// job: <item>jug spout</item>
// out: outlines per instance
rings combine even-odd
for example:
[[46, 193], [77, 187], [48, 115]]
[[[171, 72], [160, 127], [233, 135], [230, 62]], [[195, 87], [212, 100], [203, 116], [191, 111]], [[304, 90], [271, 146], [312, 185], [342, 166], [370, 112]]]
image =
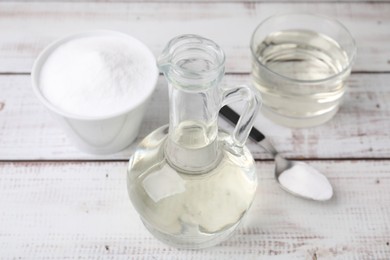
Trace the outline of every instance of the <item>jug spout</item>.
[[191, 91], [196, 86], [196, 90], [208, 88], [219, 83], [224, 73], [224, 68], [225, 56], [222, 50], [217, 44], [210, 40], [197, 35], [193, 35], [182, 35], [174, 38], [167, 44], [162, 53], [157, 60], [157, 65], [160, 71], [164, 73], [167, 78], [168, 82], [174, 81], [183, 87], [191, 86]]
[[157, 66], [162, 73], [167, 73], [169, 70], [171, 66], [171, 56], [167, 50], [164, 50], [162, 54], [158, 57], [157, 62]]

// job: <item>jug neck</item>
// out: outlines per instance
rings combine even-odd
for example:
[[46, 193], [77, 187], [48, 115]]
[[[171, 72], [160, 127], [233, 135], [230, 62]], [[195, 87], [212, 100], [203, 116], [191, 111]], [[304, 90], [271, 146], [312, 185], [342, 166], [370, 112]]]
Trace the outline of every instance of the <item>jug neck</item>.
[[217, 119], [218, 117], [218, 109], [214, 90], [205, 91], [200, 93], [189, 93], [181, 90], [170, 84], [170, 118], [168, 138], [166, 143], [165, 152], [167, 158], [171, 165], [180, 170], [190, 173], [203, 173], [212, 169], [218, 163], [219, 155], [219, 150], [217, 137], [218, 133]]
[[168, 139], [166, 143], [165, 151], [166, 157], [172, 166], [182, 171], [189, 173], [203, 173], [215, 167], [219, 160], [220, 155], [217, 138], [218, 132], [217, 122], [221, 99], [218, 86], [224, 73], [224, 55], [221, 49], [212, 41], [193, 35], [184, 35], [176, 38], [170, 41], [159, 59], [158, 64], [167, 79], [169, 87], [169, 106], [170, 118]]

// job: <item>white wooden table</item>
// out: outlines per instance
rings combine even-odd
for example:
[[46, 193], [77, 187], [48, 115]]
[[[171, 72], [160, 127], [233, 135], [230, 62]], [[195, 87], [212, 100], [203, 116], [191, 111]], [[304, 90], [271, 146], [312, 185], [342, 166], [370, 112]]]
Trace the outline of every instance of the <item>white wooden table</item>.
[[[129, 2], [103, 1], [78, 3], [74, 1], [62, 2], [57, 1], [0, 3], [0, 259], [93, 259], [302, 259], [390, 259], [390, 1], [319, 1], [283, 1], [279, 3], [275, 1], [187, 1], [147, 1]], [[255, 125], [272, 138], [277, 148], [287, 157], [306, 161], [325, 173], [334, 186], [335, 196], [330, 202], [318, 203], [293, 197], [280, 189], [273, 179], [273, 161], [256, 144], [248, 143], [261, 171], [256, 201], [244, 224], [231, 239], [211, 249], [196, 251], [175, 249], [160, 243], [146, 231], [128, 199], [125, 182], [127, 161], [134, 150], [134, 145], [119, 153], [107, 156], [96, 156], [83, 153], [74, 148], [57, 124], [33, 95], [30, 83], [31, 66], [38, 53], [50, 42], [67, 34], [94, 29], [107, 29], [125, 32], [142, 40], [158, 55], [168, 40], [179, 34], [194, 33], [213, 39], [222, 46], [227, 56], [227, 74], [223, 84], [249, 83], [250, 65], [249, 38], [256, 25], [271, 14], [289, 11], [309, 11], [337, 18], [348, 27], [357, 40], [358, 57], [349, 81], [350, 88], [343, 106], [333, 120], [321, 126], [307, 129], [291, 129], [279, 126], [259, 116]], [[156, 93], [144, 122], [138, 141], [152, 130], [168, 121], [168, 106], [165, 80], [160, 77]]]

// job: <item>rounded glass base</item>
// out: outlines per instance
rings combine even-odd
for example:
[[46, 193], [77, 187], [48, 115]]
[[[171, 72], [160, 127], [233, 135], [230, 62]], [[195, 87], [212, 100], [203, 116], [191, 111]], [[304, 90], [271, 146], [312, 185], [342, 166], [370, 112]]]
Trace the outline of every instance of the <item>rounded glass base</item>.
[[237, 223], [231, 227], [227, 229], [217, 233], [207, 234], [208, 233], [198, 234], [191, 234], [190, 232], [176, 235], [165, 233], [158, 230], [154, 228], [150, 225], [145, 220], [141, 218], [141, 219], [145, 226], [152, 235], [159, 240], [165, 244], [178, 248], [187, 249], [201, 249], [211, 247], [216, 245], [226, 240], [231, 237], [238, 226], [239, 226], [240, 222]]
[[[165, 243], [175, 247], [193, 249], [197, 249], [214, 246], [226, 239], [232, 234], [248, 211], [256, 194], [257, 182], [256, 167], [252, 156], [247, 148], [235, 149], [229, 145], [232, 141], [231, 136], [219, 131], [217, 139], [221, 157], [217, 166], [209, 171], [200, 173], [187, 172], [182, 169], [177, 169], [169, 164], [166, 155], [166, 144], [168, 128], [164, 126], [149, 134], [139, 145], [136, 151], [130, 159], [127, 177], [127, 181], [129, 196], [134, 206], [148, 230], [158, 239]], [[189, 159], [198, 159], [203, 157], [193, 156]], [[204, 149], [200, 146], [199, 151], [203, 153]]]

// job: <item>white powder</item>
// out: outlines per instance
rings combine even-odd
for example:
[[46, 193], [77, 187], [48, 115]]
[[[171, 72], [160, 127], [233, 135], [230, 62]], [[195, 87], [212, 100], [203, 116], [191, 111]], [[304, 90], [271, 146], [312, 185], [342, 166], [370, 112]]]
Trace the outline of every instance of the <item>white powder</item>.
[[327, 178], [315, 169], [304, 163], [298, 162], [293, 167], [283, 172], [279, 177], [279, 181], [282, 186], [295, 193], [303, 196], [309, 198], [316, 200], [327, 200], [331, 198], [333, 194], [333, 189]]
[[59, 46], [48, 58], [42, 68], [40, 76], [40, 87], [43, 94], [53, 105], [63, 111], [74, 115], [90, 117], [102, 117], [123, 112], [145, 99], [154, 88], [157, 72], [156, 63], [154, 57], [144, 45], [136, 40], [129, 37], [110, 35], [95, 35], [74, 39]]

